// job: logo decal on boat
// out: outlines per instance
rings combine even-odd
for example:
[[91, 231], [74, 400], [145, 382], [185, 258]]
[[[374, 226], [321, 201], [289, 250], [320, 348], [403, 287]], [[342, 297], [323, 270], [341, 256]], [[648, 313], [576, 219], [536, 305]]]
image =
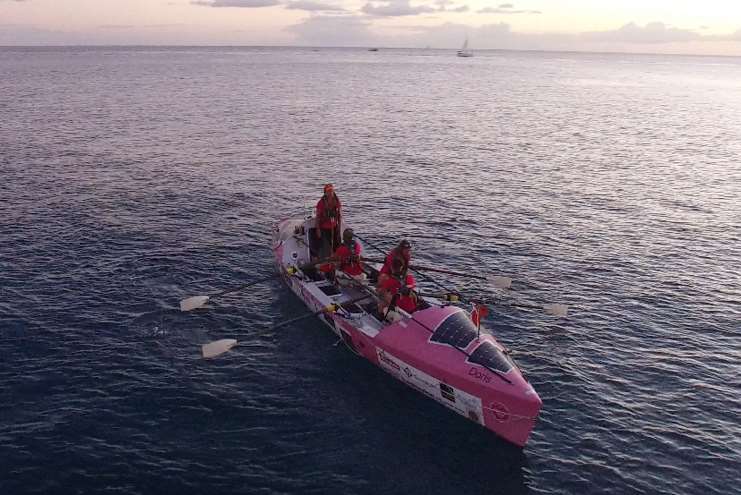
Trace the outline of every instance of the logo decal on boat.
[[480, 424], [485, 424], [481, 398], [454, 387], [427, 373], [421, 369], [397, 357], [390, 352], [377, 348], [378, 365], [383, 369], [393, 375], [398, 379], [460, 414]]
[[447, 384], [440, 382], [440, 388], [441, 396], [446, 399], [452, 402], [455, 402], [455, 390]]
[[393, 360], [387, 357], [385, 353], [382, 349], [378, 349], [378, 353], [379, 361], [393, 368], [397, 371], [401, 371], [401, 368], [398, 363], [397, 363]]
[[490, 383], [491, 381], [491, 376], [475, 367], [471, 367], [468, 374], [470, 376], [472, 376], [484, 382], [485, 383]]

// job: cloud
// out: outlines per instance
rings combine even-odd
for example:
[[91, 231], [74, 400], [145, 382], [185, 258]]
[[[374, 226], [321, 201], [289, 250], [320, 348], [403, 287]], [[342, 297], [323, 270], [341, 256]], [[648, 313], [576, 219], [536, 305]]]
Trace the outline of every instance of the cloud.
[[416, 42], [422, 46], [431, 46], [456, 48], [460, 46], [464, 39], [468, 37], [473, 48], [510, 48], [523, 43], [528, 35], [524, 35], [513, 32], [510, 25], [506, 23], [489, 24], [476, 27], [454, 23], [445, 23], [437, 26], [419, 26]]
[[295, 1], [291, 1], [287, 3], [285, 8], [291, 10], [319, 11], [332, 12], [343, 12], [347, 10], [341, 7], [310, 0], [297, 0]]
[[96, 26], [100, 29], [107, 30], [116, 30], [139, 29], [160, 29], [176, 27], [183, 26], [183, 24], [159, 24], [137, 25], [115, 24], [107, 24]]
[[[526, 33], [514, 31], [510, 24], [503, 22], [474, 26], [449, 22], [431, 26], [416, 24], [389, 27], [377, 26], [374, 17], [353, 15], [337, 16], [320, 16], [316, 15], [289, 29], [297, 36], [296, 41], [301, 44], [332, 46], [392, 46], [458, 48], [467, 36], [473, 49], [553, 50], [574, 51], [633, 51], [646, 52], [668, 50], [672, 52], [682, 52], [682, 46], [702, 51], [694, 42], [707, 43], [724, 40], [741, 41], [741, 31], [721, 37], [700, 35], [688, 30], [668, 27], [660, 23], [651, 23], [642, 27], [632, 23], [617, 29], [599, 32], [575, 33]], [[447, 3], [438, 3], [439, 7], [446, 7]]]
[[702, 39], [702, 35], [691, 30], [670, 27], [660, 22], [655, 22], [649, 23], [642, 27], [632, 22], [614, 30], [582, 33], [580, 36], [584, 39], [589, 41], [655, 44], [692, 41]]
[[385, 0], [381, 2], [368, 2], [361, 9], [363, 13], [374, 16], [385, 17], [392, 17], [409, 16], [435, 12], [440, 10], [426, 5], [410, 6], [410, 0]]
[[370, 29], [371, 23], [367, 17], [354, 15], [314, 15], [295, 25], [286, 28], [286, 30], [296, 35], [299, 42], [313, 46], [369, 46], [377, 44], [378, 39]]
[[213, 7], [227, 7], [250, 8], [257, 8], [277, 5], [281, 2], [277, 0], [192, 0], [191, 4], [195, 5]]
[[488, 7], [478, 10], [477, 13], [494, 14], [540, 14], [543, 12], [536, 10], [514, 10], [514, 4], [509, 3], [505, 3], [500, 5], [497, 7]]
[[469, 7], [466, 5], [461, 5], [457, 7], [448, 7], [456, 2], [453, 0], [438, 0], [434, 2], [437, 7], [436, 11], [440, 12], [459, 13], [465, 12], [469, 10]]

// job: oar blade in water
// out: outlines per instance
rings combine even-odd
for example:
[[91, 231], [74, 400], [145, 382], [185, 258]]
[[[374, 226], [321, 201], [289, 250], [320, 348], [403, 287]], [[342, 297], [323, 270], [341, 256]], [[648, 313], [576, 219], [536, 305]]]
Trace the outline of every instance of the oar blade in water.
[[212, 358], [220, 355], [228, 351], [236, 345], [237, 345], [237, 339], [222, 339], [206, 344], [202, 345], [202, 354], [203, 358]]
[[563, 317], [567, 316], [568, 309], [568, 305], [554, 303], [552, 304], [545, 304], [543, 307], [546, 313], [554, 316]]
[[193, 296], [188, 298], [187, 298], [180, 301], [180, 309], [185, 312], [193, 310], [201, 307], [209, 300], [209, 296]]
[[511, 287], [512, 283], [512, 279], [508, 277], [502, 276], [488, 276], [487, 279], [495, 288], [500, 289], [507, 289]]

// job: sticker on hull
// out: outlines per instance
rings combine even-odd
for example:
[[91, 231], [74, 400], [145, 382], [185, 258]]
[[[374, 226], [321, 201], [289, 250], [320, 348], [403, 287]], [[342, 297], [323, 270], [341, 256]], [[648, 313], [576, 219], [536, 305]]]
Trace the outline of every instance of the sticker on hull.
[[419, 370], [381, 349], [377, 349], [377, 354], [380, 367], [403, 382], [471, 420], [484, 425], [481, 399], [449, 385]]

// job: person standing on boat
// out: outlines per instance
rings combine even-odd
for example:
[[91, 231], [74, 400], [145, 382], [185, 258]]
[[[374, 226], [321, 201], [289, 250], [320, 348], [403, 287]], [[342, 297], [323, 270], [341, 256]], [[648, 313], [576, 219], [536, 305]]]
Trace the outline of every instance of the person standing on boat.
[[411, 261], [411, 256], [412, 244], [407, 240], [403, 238], [397, 246], [389, 252], [385, 259], [383, 266], [380, 271], [378, 282], [378, 288], [389, 277], [392, 272], [392, 264], [395, 259], [399, 259], [403, 263], [402, 271], [405, 276], [408, 271]]
[[334, 256], [338, 263], [338, 269], [350, 276], [354, 278], [361, 277], [364, 273], [361, 264], [361, 257], [362, 247], [354, 238], [354, 231], [348, 228], [343, 231], [343, 242], [336, 250]]
[[404, 262], [399, 258], [394, 258], [391, 264], [391, 272], [378, 286], [378, 293], [379, 297], [378, 310], [379, 314], [385, 317], [395, 306], [400, 308], [410, 314], [417, 310], [417, 296], [414, 291], [416, 287], [416, 281], [412, 275], [406, 273]]
[[319, 254], [320, 258], [327, 258], [333, 254], [335, 246], [340, 245], [339, 232], [341, 224], [341, 203], [335, 192], [332, 184], [326, 184], [324, 187], [324, 193], [316, 205], [316, 238], [321, 241]]

